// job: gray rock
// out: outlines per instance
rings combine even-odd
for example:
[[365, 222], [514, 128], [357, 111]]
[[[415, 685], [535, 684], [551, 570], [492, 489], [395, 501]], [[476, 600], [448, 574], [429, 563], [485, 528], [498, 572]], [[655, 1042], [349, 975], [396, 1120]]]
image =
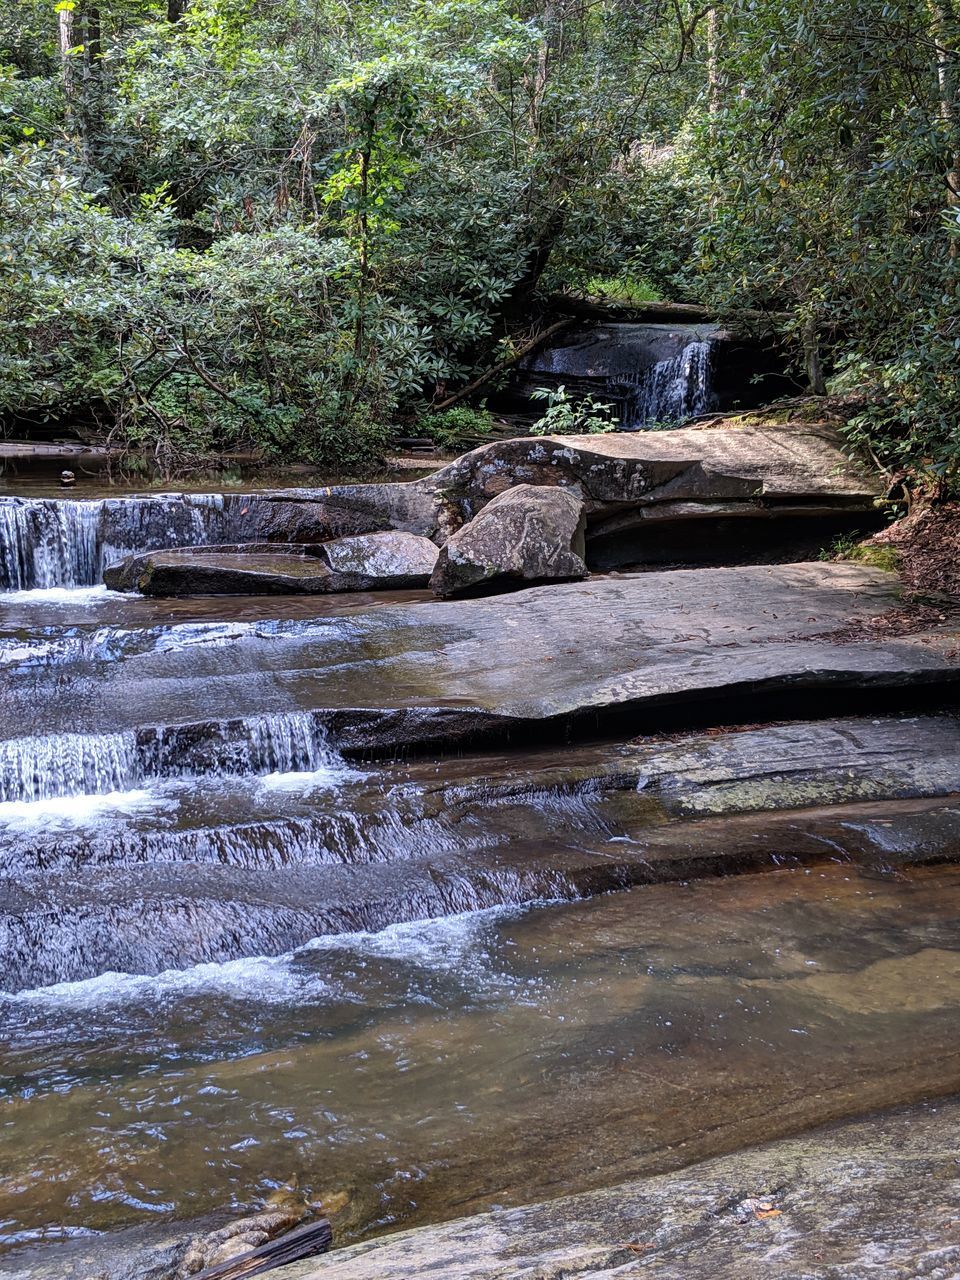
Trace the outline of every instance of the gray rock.
[[[829, 540], [829, 521], [871, 516], [880, 481], [844, 457], [836, 437], [825, 428], [774, 427], [741, 429], [686, 429], [601, 436], [529, 438], [497, 441], [469, 453], [429, 477], [416, 481], [230, 495], [201, 505], [195, 496], [155, 495], [137, 502], [136, 537], [130, 526], [130, 500], [106, 501], [101, 520], [103, 542], [118, 547], [166, 548], [191, 545], [198, 539], [198, 512], [206, 537], [222, 543], [316, 544], [345, 537], [392, 530], [426, 537], [441, 545], [501, 492], [523, 484], [571, 488], [586, 501], [587, 541], [616, 539], [632, 529], [666, 525], [669, 531], [718, 518], [733, 524], [744, 516], [765, 524], [786, 517], [824, 523], [824, 539]], [[29, 517], [42, 524], [50, 518], [44, 503], [34, 504]]]
[[383, 532], [342, 538], [324, 544], [317, 550], [327, 566], [336, 585], [327, 589], [341, 591], [383, 590], [426, 585], [436, 565], [439, 553], [437, 546], [427, 538], [406, 532]]
[[571, 492], [557, 487], [519, 484], [489, 502], [474, 519], [450, 537], [442, 549], [430, 584], [435, 593], [445, 598], [491, 584], [498, 587], [586, 577], [588, 572], [584, 559], [585, 504]]
[[269, 492], [243, 499], [245, 537], [272, 541], [318, 542], [365, 533], [394, 530], [432, 537], [440, 529], [443, 505], [435, 491], [417, 481], [333, 486], [327, 488]]
[[312, 542], [393, 529], [425, 536], [441, 544], [501, 491], [523, 484], [572, 487], [585, 499], [589, 526], [617, 518], [607, 531], [624, 529], [624, 513], [636, 512], [638, 520], [702, 521], [715, 510], [725, 517], [792, 514], [869, 513], [882, 486], [879, 477], [843, 455], [838, 436], [825, 427], [685, 428], [660, 432], [618, 433], [596, 436], [507, 439], [479, 447], [422, 480], [232, 496], [228, 502], [227, 537], [252, 541]]
[[104, 583], [116, 591], [139, 591], [150, 596], [304, 594], [396, 589], [426, 585], [438, 557], [437, 546], [422, 536], [400, 532], [385, 532], [348, 537], [317, 545], [241, 544], [174, 549], [129, 557], [104, 569]]
[[104, 569], [104, 582], [111, 590], [136, 591], [153, 596], [293, 594], [310, 594], [334, 590], [327, 566], [316, 556], [274, 545], [235, 546], [186, 548], [153, 552], [128, 558]]
[[921, 1276], [948, 1280], [960, 1271], [960, 1187], [955, 1156], [960, 1139], [960, 1102], [954, 1099], [848, 1122], [695, 1165], [685, 1170], [516, 1209], [502, 1210], [397, 1234], [334, 1252], [326, 1258], [288, 1266], [284, 1280], [406, 1280], [420, 1276], [438, 1280], [608, 1280], [655, 1276], [660, 1280], [758, 1280], [913, 1280]]
[[853, 691], [953, 686], [960, 682], [956, 628], [948, 623], [924, 633], [875, 639], [860, 625], [901, 606], [897, 577], [853, 563], [816, 563], [649, 573], [538, 587], [505, 596], [424, 605], [392, 605], [351, 616], [349, 629], [333, 629], [323, 642], [294, 632], [270, 644], [269, 663], [256, 634], [218, 652], [216, 671], [202, 668], [202, 654], [192, 647], [119, 658], [102, 671], [67, 670], [74, 696], [65, 700], [58, 689], [40, 697], [33, 672], [7, 672], [0, 710], [0, 737], [16, 738], [28, 722], [36, 734], [117, 732], [127, 727], [197, 725], [252, 714], [309, 710], [320, 715], [343, 747], [365, 750], [470, 740], [483, 732], [525, 730], [554, 734], [559, 723], [598, 725], [597, 717], [629, 713], [636, 730], [662, 725], [669, 711], [703, 718], [721, 713], [749, 722], [769, 717], [771, 698], [834, 699]]
[[671, 431], [562, 437], [522, 438], [495, 442], [473, 451], [417, 484], [424, 490], [439, 494], [447, 503], [446, 523], [469, 520], [494, 496], [517, 484], [556, 485], [573, 488], [585, 499], [590, 524], [633, 508], [642, 511], [667, 503], [672, 518], [704, 518], [706, 508], [718, 503], [724, 516], [754, 513], [758, 508], [810, 506], [835, 510], [871, 510], [881, 485], [878, 478], [844, 456], [837, 435], [824, 428], [684, 428]]

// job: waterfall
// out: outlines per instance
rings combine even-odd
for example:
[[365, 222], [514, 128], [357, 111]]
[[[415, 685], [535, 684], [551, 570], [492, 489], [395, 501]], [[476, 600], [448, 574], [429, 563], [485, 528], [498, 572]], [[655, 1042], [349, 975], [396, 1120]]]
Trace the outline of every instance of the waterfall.
[[138, 779], [139, 771], [134, 733], [64, 734], [0, 741], [0, 802], [30, 802], [84, 795], [100, 795], [127, 789]]
[[58, 586], [93, 585], [98, 582], [100, 565], [99, 534], [101, 503], [74, 501], [0, 499], [0, 567], [3, 573], [0, 585], [12, 589], [46, 588]]
[[66, 733], [0, 740], [0, 802], [33, 802], [122, 791], [156, 780], [196, 774], [241, 776], [296, 772], [314, 772], [326, 767], [343, 768], [342, 759], [309, 714], [291, 713], [247, 717], [219, 724], [175, 726], [135, 733]]
[[327, 745], [325, 734], [317, 726], [312, 716], [306, 713], [270, 714], [245, 718], [229, 759], [229, 772], [261, 774], [315, 771], [341, 758]]
[[632, 380], [637, 389], [625, 402], [622, 415], [623, 429], [636, 430], [650, 424], [663, 422], [676, 423], [708, 411], [712, 400], [710, 382], [712, 358], [712, 345], [710, 341], [699, 340], [690, 343], [676, 356], [656, 363]]
[[191, 546], [224, 539], [225, 506], [222, 494], [199, 494], [195, 495], [160, 495], [137, 498], [88, 500], [0, 498], [0, 590], [26, 590], [42, 588], [95, 586], [100, 583], [104, 566], [132, 552], [172, 546]]

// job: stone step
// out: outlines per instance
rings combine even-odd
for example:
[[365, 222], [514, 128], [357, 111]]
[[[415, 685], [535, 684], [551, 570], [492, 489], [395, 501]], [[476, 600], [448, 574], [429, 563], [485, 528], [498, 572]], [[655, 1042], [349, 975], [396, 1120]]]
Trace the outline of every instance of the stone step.
[[857, 693], [956, 687], [960, 676], [958, 626], [948, 620], [920, 634], [874, 639], [871, 622], [901, 610], [897, 580], [889, 574], [851, 564], [806, 564], [648, 573], [533, 589], [509, 596], [426, 606], [392, 606], [330, 619], [319, 629], [275, 635], [252, 628], [229, 643], [201, 643], [103, 655], [92, 661], [62, 662], [55, 685], [34, 667], [5, 672], [5, 698], [0, 713], [0, 740], [20, 737], [26, 723], [35, 735], [138, 732], [189, 748], [219, 734], [223, 723], [269, 715], [311, 714], [325, 726], [333, 744], [355, 752], [471, 741], [482, 733], [532, 732], [553, 736], [563, 724], [585, 731], [615, 714], [650, 730], [675, 715], [747, 721], [768, 717], [770, 699], [783, 696], [807, 707]]
[[956, 717], [945, 715], [921, 719], [849, 720], [690, 736], [674, 741], [587, 748], [566, 760], [546, 752], [520, 763], [509, 758], [452, 761], [448, 771], [425, 762], [354, 773], [315, 789], [258, 791], [254, 779], [193, 788], [186, 782], [162, 792], [143, 810], [92, 818], [90, 830], [0, 829], [0, 962], [8, 990], [82, 979], [113, 970], [143, 973], [290, 951], [319, 936], [545, 898], [573, 898], [630, 886], [848, 859], [878, 870], [960, 858], [960, 801], [955, 793], [960, 751]]

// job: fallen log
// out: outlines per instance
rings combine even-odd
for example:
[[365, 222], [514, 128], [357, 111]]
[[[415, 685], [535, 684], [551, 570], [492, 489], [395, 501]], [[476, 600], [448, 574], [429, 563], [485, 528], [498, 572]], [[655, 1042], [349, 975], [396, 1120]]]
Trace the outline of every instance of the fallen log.
[[593, 298], [577, 294], [560, 292], [549, 295], [546, 302], [549, 313], [573, 316], [580, 320], [603, 323], [694, 324], [735, 323], [772, 325], [790, 318], [789, 312], [768, 312], [746, 308], [734, 308], [720, 312], [700, 304], [657, 301], [632, 303], [613, 299]]
[[432, 412], [441, 411], [449, 408], [471, 395], [499, 373], [504, 372], [535, 351], [553, 336], [574, 323], [573, 318], [566, 318], [551, 325], [507, 358], [487, 370], [468, 385], [431, 407]]
[[276, 1239], [238, 1256], [197, 1273], [193, 1280], [245, 1280], [291, 1263], [318, 1255], [327, 1251], [332, 1243], [332, 1229], [327, 1219], [320, 1219], [314, 1222], [291, 1231]]

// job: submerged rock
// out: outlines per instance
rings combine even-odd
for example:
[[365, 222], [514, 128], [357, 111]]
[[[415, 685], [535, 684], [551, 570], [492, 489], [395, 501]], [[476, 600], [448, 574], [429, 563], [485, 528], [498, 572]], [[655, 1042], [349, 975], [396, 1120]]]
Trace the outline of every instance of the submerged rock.
[[437, 595], [447, 597], [492, 584], [498, 587], [586, 577], [584, 503], [572, 492], [553, 486], [536, 486], [521, 484], [494, 498], [475, 518], [448, 539], [440, 554], [430, 584]]
[[272, 544], [224, 544], [158, 551], [128, 557], [105, 568], [102, 579], [109, 589], [119, 591], [138, 591], [146, 595], [169, 596], [237, 594], [300, 594], [326, 590], [329, 575], [325, 564], [312, 554], [313, 548], [298, 546], [283, 547]]
[[[285, 1266], [277, 1274], [287, 1280], [569, 1280], [625, 1280], [649, 1276], [672, 1280], [865, 1280], [911, 1280], [923, 1276], [948, 1280], [960, 1271], [960, 1183], [956, 1177], [956, 1152], [960, 1137], [960, 1099], [951, 1097], [832, 1124], [692, 1164], [678, 1171], [619, 1182], [595, 1190], [400, 1231]], [[239, 1230], [271, 1229], [273, 1215], [266, 1212], [234, 1223], [165, 1223], [48, 1243], [10, 1256], [2, 1274], [10, 1280], [186, 1280], [195, 1261], [212, 1255], [214, 1243]]]
[[328, 1259], [291, 1265], [288, 1280], [402, 1280], [429, 1275], [432, 1280], [558, 1280], [575, 1277], [616, 1278], [656, 1276], [671, 1280], [788, 1280], [829, 1276], [833, 1280], [900, 1280], [920, 1276], [955, 1276], [960, 1268], [960, 1182], [956, 1175], [956, 1152], [960, 1137], [960, 1101], [952, 1099], [845, 1123], [694, 1165], [684, 1170], [520, 1208], [506, 1209], [404, 1232], [334, 1252]]
[[426, 585], [437, 560], [438, 548], [425, 537], [403, 532], [384, 532], [347, 537], [319, 545], [241, 544], [177, 549], [130, 557], [104, 570], [104, 583], [117, 591], [136, 591], [155, 596], [266, 594], [309, 594], [396, 589]]

